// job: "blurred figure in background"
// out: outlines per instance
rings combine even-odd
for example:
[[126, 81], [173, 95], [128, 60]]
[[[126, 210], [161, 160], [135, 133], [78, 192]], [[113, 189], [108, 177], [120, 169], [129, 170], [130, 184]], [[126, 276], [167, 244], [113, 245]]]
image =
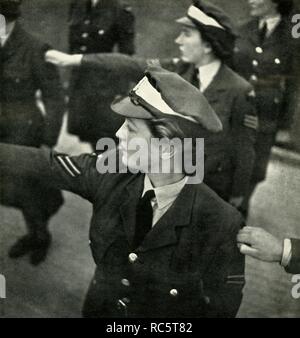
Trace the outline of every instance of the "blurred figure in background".
[[296, 59], [295, 55], [296, 51], [295, 41], [292, 37], [291, 33], [292, 29], [289, 17], [293, 7], [293, 0], [248, 0], [250, 8], [251, 20], [240, 28], [240, 37], [237, 41], [236, 52], [234, 58], [234, 67], [236, 71], [252, 83], [255, 88], [256, 96], [256, 105], [259, 121], [259, 130], [255, 149], [256, 151], [256, 159], [250, 188], [244, 201], [242, 208], [244, 215], [247, 216], [249, 207], [249, 202], [257, 184], [265, 179], [272, 146], [274, 145], [277, 131], [285, 126], [291, 119], [291, 105], [294, 100], [293, 96], [296, 92], [295, 65]]
[[[44, 62], [44, 53], [51, 47], [39, 41], [23, 30], [18, 21], [21, 12], [20, 8], [21, 0], [0, 0], [0, 13], [6, 18], [6, 36], [1, 39], [0, 54], [0, 142], [35, 147], [43, 145], [52, 147], [56, 144], [62, 124], [62, 118], [64, 110], [64, 105], [58, 70], [53, 66]], [[28, 230], [27, 235], [21, 238], [11, 249], [9, 253], [11, 258], [18, 258], [28, 253], [31, 253], [31, 263], [37, 265], [45, 259], [52, 238], [47, 228], [49, 219], [59, 208], [64, 203], [60, 190], [43, 187], [37, 179], [20, 180], [8, 174], [1, 177], [0, 200], [4, 205], [18, 208], [22, 211]], [[43, 113], [37, 106], [36, 94], [39, 90], [42, 101]]]
[[159, 63], [165, 68], [177, 73], [203, 93], [219, 117], [223, 125], [223, 132], [205, 139], [205, 151], [206, 157], [204, 182], [224, 199], [239, 208], [243, 202], [245, 194], [248, 190], [254, 163], [254, 146], [256, 134], [257, 122], [256, 112], [252, 101], [254, 93], [251, 85], [241, 77], [226, 66], [227, 60], [231, 58], [234, 46], [235, 36], [230, 19], [221, 9], [205, 1], [199, 0], [189, 7], [186, 16], [177, 20], [181, 27], [181, 35], [176, 39], [182, 58], [163, 60], [149, 60], [117, 54], [75, 55], [68, 55], [54, 51], [50, 51], [45, 55], [48, 61], [61, 66], [80, 66], [82, 73], [87, 69], [99, 69], [112, 72], [126, 74], [127, 77], [137, 80], [142, 74], [148, 64]]
[[[127, 94], [129, 87], [128, 82], [123, 78], [121, 73], [116, 76], [112, 76], [111, 72], [92, 69], [74, 69], [71, 76], [68, 124], [68, 131], [73, 134], [77, 135], [82, 141], [89, 142], [95, 148], [98, 139], [102, 137], [114, 137], [115, 133], [123, 122], [122, 118], [112, 113], [110, 106], [116, 95]], [[103, 53], [110, 53], [117, 47], [119, 52], [131, 55], [135, 52], [134, 40], [135, 34], [135, 19], [130, 7], [117, 0], [73, 0], [71, 4], [69, 22], [70, 27], [69, 36], [70, 54]]]

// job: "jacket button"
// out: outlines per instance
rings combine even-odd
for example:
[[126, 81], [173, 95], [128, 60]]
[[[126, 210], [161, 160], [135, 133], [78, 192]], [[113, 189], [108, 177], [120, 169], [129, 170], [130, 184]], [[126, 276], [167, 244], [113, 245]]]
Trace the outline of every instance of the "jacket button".
[[98, 33], [100, 35], [104, 35], [105, 31], [103, 30], [99, 30]]
[[257, 67], [258, 65], [258, 61], [257, 60], [253, 60], [252, 63], [254, 67]]
[[94, 279], [92, 283], [94, 285], [98, 284], [97, 283], [96, 279]]
[[130, 303], [130, 299], [126, 297], [124, 298], [122, 298], [122, 300], [125, 304], [129, 304]]
[[279, 65], [280, 63], [281, 65], [281, 60], [278, 58], [277, 57], [274, 61], [275, 63]]
[[82, 34], [82, 38], [86, 38], [90, 35], [89, 34], [85, 32], [85, 33]]
[[279, 104], [280, 102], [279, 98], [277, 97], [275, 97], [274, 102], [275, 104]]
[[178, 295], [178, 290], [177, 289], [174, 289], [170, 290], [170, 295], [174, 297], [177, 297]]
[[130, 254], [129, 255], [129, 260], [131, 263], [135, 263], [136, 262], [138, 258], [137, 254], [133, 253], [132, 253]]
[[87, 47], [85, 46], [81, 46], [80, 49], [82, 52], [86, 52], [87, 51]]
[[85, 26], [86, 25], [89, 25], [90, 23], [90, 19], [89, 21], [88, 19], [84, 21]]
[[18, 78], [16, 78], [15, 81], [16, 83], [20, 83], [20, 79]]
[[251, 74], [250, 81], [256, 82], [258, 80], [257, 76], [253, 74], [252, 76]]
[[263, 53], [263, 49], [260, 47], [256, 47], [255, 51], [257, 52], [255, 53], [262, 54]]
[[122, 279], [121, 282], [122, 285], [128, 287], [130, 286], [130, 281], [127, 279]]

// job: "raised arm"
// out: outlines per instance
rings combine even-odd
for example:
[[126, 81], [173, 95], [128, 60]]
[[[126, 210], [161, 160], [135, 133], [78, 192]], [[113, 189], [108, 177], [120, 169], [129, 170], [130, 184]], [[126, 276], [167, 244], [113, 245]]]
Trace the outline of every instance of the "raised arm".
[[43, 141], [44, 144], [52, 147], [56, 145], [62, 125], [63, 116], [65, 109], [63, 90], [61, 85], [59, 73], [55, 66], [44, 61], [44, 51], [48, 49], [49, 47], [45, 45], [35, 53], [33, 53], [32, 70], [36, 86], [41, 92], [41, 97], [45, 110], [45, 127]]
[[41, 149], [5, 144], [0, 143], [0, 176], [6, 175], [38, 179], [43, 185], [70, 191], [92, 202], [104, 175], [100, 175], [96, 170], [96, 165], [97, 157], [88, 154], [79, 156], [71, 157], [67, 155], [54, 152], [47, 149]]

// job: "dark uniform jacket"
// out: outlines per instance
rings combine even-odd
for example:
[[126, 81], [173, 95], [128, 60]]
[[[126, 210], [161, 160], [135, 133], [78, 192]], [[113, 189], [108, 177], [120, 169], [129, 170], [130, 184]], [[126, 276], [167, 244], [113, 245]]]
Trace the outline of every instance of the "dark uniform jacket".
[[295, 99], [296, 87], [295, 66], [298, 61], [296, 57], [297, 48], [299, 54], [299, 47], [296, 46], [296, 39], [292, 38], [291, 33], [292, 29], [290, 21], [285, 17], [275, 29], [275, 31], [261, 43], [259, 37], [259, 25], [257, 19], [250, 21], [239, 28], [240, 36], [237, 42], [236, 50], [234, 58], [234, 67], [236, 71], [246, 79], [252, 83], [255, 88], [256, 94], [257, 111], [259, 119], [259, 132], [270, 134], [277, 132], [278, 127], [285, 127], [286, 123], [290, 122], [290, 110]]
[[171, 207], [148, 234], [138, 248], [133, 248], [133, 239], [137, 225], [135, 223], [136, 207], [143, 190], [144, 176], [140, 174], [99, 174], [96, 168], [97, 156], [86, 155], [72, 157], [47, 151], [0, 144], [0, 172], [11, 170], [15, 176], [26, 177], [37, 177], [46, 184], [71, 191], [90, 201], [94, 205], [90, 231], [90, 245], [97, 268], [87, 296], [83, 314], [89, 317], [181, 317], [235, 317], [241, 302], [244, 283], [244, 258], [237, 249], [236, 236], [243, 223], [241, 216], [236, 210], [222, 200], [204, 184], [196, 185], [187, 184]]
[[[14, 30], [4, 46], [0, 48], [0, 83], [1, 88], [0, 99], [0, 139], [12, 143], [35, 146], [45, 144], [51, 147], [55, 145], [57, 141], [61, 127], [64, 110], [64, 104], [58, 71], [54, 66], [49, 64], [44, 61], [44, 53], [51, 47], [39, 41], [23, 30], [17, 22]], [[38, 108], [36, 96], [37, 91], [41, 91], [41, 98], [45, 108], [45, 114]]]
[[[123, 121], [123, 119], [110, 111], [110, 105], [114, 98], [118, 95], [127, 93], [129, 84], [122, 75], [100, 70], [90, 70], [74, 69], [71, 77], [68, 128], [69, 132], [79, 136], [82, 140], [94, 143], [101, 137], [112, 137]], [[89, 53], [111, 53], [116, 47], [120, 53], [133, 54], [135, 50], [134, 42], [135, 30], [135, 19], [130, 7], [122, 4], [120, 0], [100, 0], [96, 6], [92, 8], [91, 1], [81, 0], [76, 0], [71, 3], [69, 22], [69, 38], [70, 52], [74, 54], [78, 53], [82, 54]]]
[[[203, 93], [223, 124], [223, 132], [215, 136], [211, 136], [205, 140], [205, 152], [206, 156], [205, 171], [205, 182], [223, 198], [227, 200], [231, 197], [237, 197], [244, 196], [248, 189], [248, 186], [251, 178], [255, 155], [254, 151], [254, 147], [256, 132], [255, 127], [251, 128], [247, 127], [244, 122], [247, 115], [256, 118], [256, 112], [253, 103], [254, 92], [251, 85], [225, 65], [223, 64], [210, 85]], [[124, 76], [131, 77], [133, 82], [141, 78], [147, 65], [146, 60], [116, 54], [108, 56], [107, 54], [98, 54], [96, 55], [85, 55], [82, 62], [82, 69], [88, 68], [95, 69], [97, 66], [105, 71], [110, 69], [117, 73], [122, 71]], [[192, 82], [194, 67], [190, 64], [162, 59], [161, 63], [163, 67], [179, 74], [188, 81]]]
[[291, 261], [289, 265], [286, 269], [287, 272], [293, 274], [299, 274], [300, 272], [300, 240], [298, 239], [292, 239], [292, 257]]
[[[64, 110], [64, 104], [58, 71], [53, 65], [47, 64], [44, 60], [44, 52], [51, 47], [39, 41], [23, 30], [17, 22], [14, 30], [4, 46], [0, 48], [0, 142], [38, 147], [43, 144], [51, 147], [56, 144], [61, 127]], [[11, 206], [32, 208], [32, 200], [34, 195], [37, 200], [34, 204], [41, 204], [39, 209], [46, 217], [56, 211], [62, 202], [62, 197], [60, 191], [43, 191], [37, 184], [30, 181], [19, 181], [11, 175], [1, 178], [0, 201]], [[37, 106], [36, 91], [40, 91], [44, 108], [44, 112]]]

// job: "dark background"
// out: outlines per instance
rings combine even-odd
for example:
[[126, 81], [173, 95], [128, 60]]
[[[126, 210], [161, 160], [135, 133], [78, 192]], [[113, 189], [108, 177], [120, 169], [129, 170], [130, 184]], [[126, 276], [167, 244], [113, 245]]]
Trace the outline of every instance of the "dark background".
[[[149, 57], [168, 57], [177, 55], [177, 47], [173, 42], [179, 31], [179, 27], [175, 24], [175, 19], [183, 15], [192, 1], [190, 0], [123, 0], [131, 6], [136, 16], [136, 20], [137, 34], [136, 38], [137, 54]], [[67, 36], [68, 32], [68, 10], [71, 0], [23, 0], [23, 21], [27, 29], [35, 35], [47, 42], [51, 43], [54, 48], [64, 51], [68, 50]], [[248, 19], [248, 11], [247, 0], [209, 0], [220, 6], [233, 18], [233, 22], [237, 25]], [[300, 152], [300, 104], [298, 104], [292, 126], [290, 130], [292, 147]], [[68, 71], [62, 71], [62, 77], [65, 82], [68, 77]], [[295, 0], [297, 8], [300, 8], [300, 0]], [[300, 14], [300, 9], [295, 11]], [[300, 72], [300, 62], [299, 64], [299, 74]]]
[[[172, 42], [175, 38], [178, 31], [175, 19], [183, 15], [190, 4], [192, 0], [125, 0], [130, 5], [137, 18], [137, 37], [136, 42], [138, 53], [147, 56], [167, 56], [174, 55], [177, 49]], [[33, 33], [43, 39], [50, 42], [56, 48], [63, 50], [67, 50], [68, 15], [68, 10], [71, 0], [23, 0], [23, 17], [27, 28]], [[232, 17], [236, 18], [237, 23], [247, 17], [247, 0], [212, 0], [211, 2], [222, 6]]]

